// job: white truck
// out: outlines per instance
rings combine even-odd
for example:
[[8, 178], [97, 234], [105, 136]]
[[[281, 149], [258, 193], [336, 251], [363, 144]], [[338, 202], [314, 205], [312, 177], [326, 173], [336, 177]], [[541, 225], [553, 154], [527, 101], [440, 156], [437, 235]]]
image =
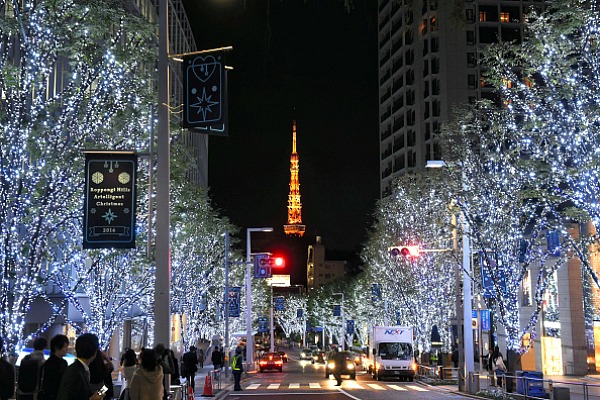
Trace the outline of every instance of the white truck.
[[417, 366], [414, 356], [413, 335], [413, 327], [389, 326], [374, 326], [371, 331], [369, 337], [369, 343], [370, 347], [368, 369], [374, 379], [380, 380], [384, 377], [395, 377], [407, 379], [413, 381]]

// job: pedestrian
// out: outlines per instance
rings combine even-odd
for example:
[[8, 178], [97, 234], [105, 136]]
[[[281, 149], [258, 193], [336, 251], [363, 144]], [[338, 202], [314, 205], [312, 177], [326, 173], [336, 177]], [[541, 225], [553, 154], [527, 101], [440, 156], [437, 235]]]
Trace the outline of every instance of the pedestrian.
[[13, 366], [4, 356], [4, 341], [0, 336], [0, 400], [7, 400], [14, 396], [15, 388], [15, 371]]
[[167, 349], [168, 352], [173, 364], [173, 371], [171, 375], [171, 382], [175, 382], [175, 384], [180, 384], [180, 380], [181, 376], [179, 368], [179, 363], [174, 351], [171, 349]]
[[496, 345], [492, 354], [492, 363], [496, 377], [497, 383], [496, 381], [497, 386], [502, 386], [503, 377], [507, 371], [502, 354], [500, 353], [498, 345], [497, 347]]
[[159, 358], [154, 349], [144, 349], [141, 355], [141, 363], [140, 367], [136, 369], [133, 375], [129, 389], [129, 395], [131, 400], [161, 400], [164, 396], [163, 378], [164, 379], [163, 369], [159, 362]]
[[199, 349], [198, 353], [198, 357], [199, 367], [202, 368], [204, 367], [204, 353], [203, 349]]
[[134, 373], [137, 367], [137, 361], [135, 352], [131, 349], [127, 348], [123, 354], [121, 358], [121, 364], [120, 369], [122, 373], [125, 382], [122, 388], [119, 399], [122, 400], [129, 400], [129, 387]]
[[57, 334], [50, 340], [50, 357], [44, 363], [41, 368], [41, 376], [40, 391], [38, 395], [38, 400], [55, 400], [57, 396], [62, 376], [68, 365], [66, 360], [62, 357], [66, 356], [69, 345], [69, 338], [65, 335], [61, 334]]
[[96, 356], [99, 346], [99, 341], [96, 335], [90, 333], [86, 333], [79, 336], [76, 341], [75, 348], [77, 359], [69, 366], [65, 370], [62, 377], [57, 397], [57, 400], [100, 400], [104, 398], [104, 395], [90, 389], [89, 370], [89, 366]]
[[168, 396], [168, 389], [170, 385], [170, 374], [172, 374], [174, 370], [173, 361], [170, 356], [164, 344], [160, 343], [155, 346], [154, 350], [157, 357], [158, 362], [162, 369], [163, 374], [164, 382], [163, 381], [164, 394], [163, 398], [166, 400]]
[[18, 396], [20, 400], [36, 400], [40, 388], [41, 368], [45, 360], [44, 350], [47, 346], [47, 340], [42, 337], [37, 337], [33, 343], [33, 352], [26, 356], [22, 359], [18, 371]]
[[223, 359], [222, 355], [217, 346], [216, 345], [211, 355], [211, 360], [213, 364], [214, 369], [216, 370], [220, 370], [222, 366]]
[[242, 351], [241, 347], [236, 347], [235, 354], [232, 359], [232, 363], [231, 363], [234, 380], [234, 391], [241, 391], [242, 389], [240, 385], [241, 376], [244, 370], [243, 367], [243, 362]]
[[343, 354], [339, 352], [339, 348], [337, 346], [335, 349], [335, 353], [333, 358], [334, 364], [333, 374], [336, 380], [336, 385], [334, 386], [341, 386], [342, 381], [341, 374], [341, 367], [346, 360]]
[[196, 347], [192, 345], [189, 349], [189, 351], [184, 354], [182, 358], [184, 369], [184, 377], [186, 378], [186, 382], [189, 387], [195, 388], [195, 375], [198, 369], [197, 362], [198, 358], [196, 352]]

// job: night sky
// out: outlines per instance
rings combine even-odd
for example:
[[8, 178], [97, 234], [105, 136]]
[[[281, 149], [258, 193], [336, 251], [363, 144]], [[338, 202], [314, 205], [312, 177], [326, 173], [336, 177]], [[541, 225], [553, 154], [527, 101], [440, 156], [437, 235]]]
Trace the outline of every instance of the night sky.
[[[235, 48], [228, 55], [227, 63], [235, 69], [229, 73], [229, 138], [211, 137], [209, 144], [209, 193], [215, 207], [241, 229], [241, 247], [245, 250], [245, 227], [273, 226], [276, 231], [268, 237], [270, 249], [256, 248], [253, 238], [253, 251], [293, 252], [295, 260], [287, 264], [293, 283], [305, 283], [306, 245], [319, 235], [328, 249], [328, 259], [348, 259], [360, 248], [372, 223], [375, 204], [379, 195], [377, 45], [376, 16], [377, 2], [373, 0], [354, 0], [355, 8], [348, 14], [342, 1], [337, 0], [183, 0], [199, 50], [231, 45]], [[306, 226], [306, 240], [283, 240], [283, 226], [287, 220], [287, 202], [289, 190], [289, 161], [292, 145], [292, 122], [297, 119], [297, 150], [300, 160], [300, 186], [303, 222]]]

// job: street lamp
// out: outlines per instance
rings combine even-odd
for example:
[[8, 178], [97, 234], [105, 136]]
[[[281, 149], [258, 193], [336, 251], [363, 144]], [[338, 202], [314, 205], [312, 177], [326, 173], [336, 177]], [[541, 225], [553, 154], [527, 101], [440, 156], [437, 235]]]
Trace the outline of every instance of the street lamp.
[[342, 328], [342, 351], [345, 350], [346, 334], [345, 327], [344, 308], [344, 293], [333, 293], [333, 295], [341, 295], [342, 300], [341, 303], [341, 310]]
[[273, 232], [273, 227], [264, 227], [262, 228], [247, 228], [246, 253], [246, 267], [247, 265], [246, 274], [246, 358], [248, 365], [248, 371], [253, 370], [254, 362], [254, 352], [253, 350], [254, 346], [252, 332], [252, 323], [251, 312], [252, 306], [251, 293], [252, 273], [251, 250], [251, 232]]
[[[462, 239], [463, 249], [462, 273], [463, 289], [463, 305], [462, 309], [463, 313], [463, 349], [460, 345], [460, 332], [459, 335], [459, 361], [463, 363], [464, 383], [474, 372], [474, 350], [472, 326], [472, 309], [471, 286], [471, 279], [470, 275], [471, 267], [471, 251], [469, 234], [469, 227], [466, 218], [463, 213], [462, 223], [463, 227], [463, 235]], [[460, 313], [460, 297], [458, 290], [460, 279], [460, 274], [458, 264], [455, 270], [455, 276], [457, 289], [456, 308], [457, 320]], [[447, 166], [444, 160], [428, 160], [425, 168], [439, 168]], [[461, 179], [463, 191], [466, 189], [466, 182], [463, 169]], [[454, 235], [454, 248], [457, 249], [456, 235]], [[460, 390], [461, 380], [459, 376], [459, 388]]]

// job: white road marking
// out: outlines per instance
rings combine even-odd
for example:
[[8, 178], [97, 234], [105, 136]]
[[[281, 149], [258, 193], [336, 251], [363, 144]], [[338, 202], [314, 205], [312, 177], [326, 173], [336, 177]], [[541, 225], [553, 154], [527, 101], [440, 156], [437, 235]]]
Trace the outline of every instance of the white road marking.
[[290, 389], [296, 389], [300, 388], [300, 383], [290, 383], [289, 386]]
[[395, 390], [400, 391], [406, 391], [408, 390], [403, 387], [398, 385], [389, 385], [387, 386]]
[[318, 383], [309, 383], [309, 387], [313, 389], [317, 389], [321, 388], [321, 385]]
[[260, 386], [260, 384], [253, 384], [249, 385], [246, 389], [251, 390], [258, 389]]
[[377, 384], [366, 384], [370, 387], [377, 390], [385, 390], [385, 388]]
[[419, 386], [411, 385], [407, 385], [407, 387], [417, 391], [425, 392], [423, 391], [430, 391], [427, 389], [423, 388]]
[[278, 389], [280, 385], [279, 383], [273, 383], [275, 384], [271, 384], [266, 388], [269, 389]]

